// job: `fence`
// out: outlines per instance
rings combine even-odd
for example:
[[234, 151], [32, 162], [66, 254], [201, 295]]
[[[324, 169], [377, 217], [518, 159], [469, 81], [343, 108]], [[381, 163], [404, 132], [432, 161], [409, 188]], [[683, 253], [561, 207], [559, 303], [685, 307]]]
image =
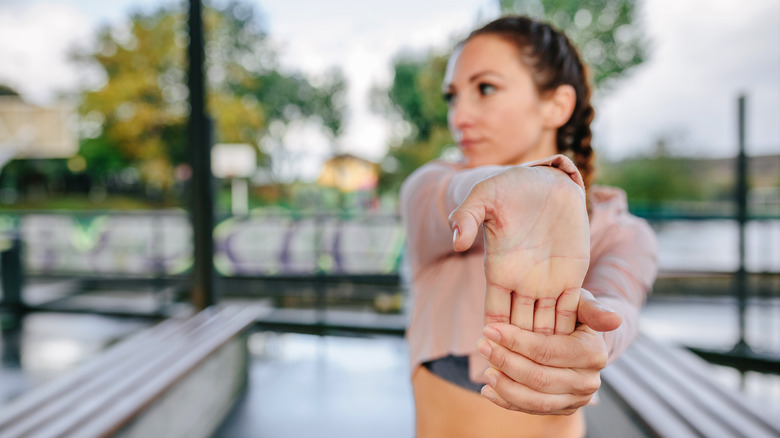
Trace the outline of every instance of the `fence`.
[[[139, 277], [172, 276], [183, 274], [192, 267], [192, 230], [186, 213], [178, 211], [141, 212], [61, 213], [35, 213], [0, 216], [0, 231], [17, 230], [25, 247], [24, 262], [27, 273], [32, 276], [58, 275]], [[258, 213], [242, 219], [228, 218], [219, 223], [215, 229], [215, 262], [218, 272], [226, 276], [258, 276], [322, 274], [380, 274], [397, 273], [403, 246], [403, 233], [399, 218], [394, 215], [373, 215], [345, 218], [330, 213], [302, 217], [292, 214]]]

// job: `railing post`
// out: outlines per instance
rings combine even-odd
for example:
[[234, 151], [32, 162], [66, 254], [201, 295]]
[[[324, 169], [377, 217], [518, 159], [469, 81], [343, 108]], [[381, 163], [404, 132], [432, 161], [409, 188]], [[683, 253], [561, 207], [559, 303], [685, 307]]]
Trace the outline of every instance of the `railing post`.
[[747, 274], [745, 260], [745, 226], [748, 219], [748, 207], [747, 202], [748, 180], [747, 158], [745, 148], [745, 104], [746, 98], [743, 94], [738, 97], [738, 138], [739, 150], [736, 162], [736, 194], [737, 218], [739, 233], [739, 264], [735, 280], [736, 295], [738, 304], [738, 319], [739, 339], [733, 351], [739, 353], [745, 353], [750, 352], [750, 348], [746, 341], [746, 310], [748, 294]]
[[217, 300], [215, 281], [216, 274], [213, 261], [214, 253], [213, 231], [214, 225], [213, 190], [213, 179], [211, 169], [212, 128], [205, 104], [205, 81], [203, 68], [205, 57], [203, 29], [202, 5], [200, 0], [189, 0], [189, 28], [190, 42], [188, 46], [189, 64], [188, 82], [190, 109], [189, 132], [192, 166], [192, 207], [191, 214], [193, 227], [194, 249], [193, 281], [191, 298], [194, 306], [200, 310], [215, 304]]
[[24, 308], [24, 304], [22, 298], [22, 293], [24, 282], [24, 275], [22, 261], [22, 247], [21, 240], [15, 232], [8, 240], [8, 246], [5, 248], [0, 248], [0, 276], [3, 295], [1, 305], [12, 312], [15, 317], [20, 317]]

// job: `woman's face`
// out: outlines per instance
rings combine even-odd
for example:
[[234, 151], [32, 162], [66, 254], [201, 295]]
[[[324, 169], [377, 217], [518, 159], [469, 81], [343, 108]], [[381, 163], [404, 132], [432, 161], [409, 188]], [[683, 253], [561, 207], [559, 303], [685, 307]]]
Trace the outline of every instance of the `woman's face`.
[[492, 164], [507, 165], [518, 164], [556, 154], [555, 138], [557, 129], [549, 121], [550, 99], [543, 99], [537, 91], [530, 72], [520, 59], [520, 55], [514, 45], [494, 35], [479, 35], [467, 41], [460, 51], [453, 54], [444, 79], [443, 90], [449, 103], [448, 121], [452, 134], [462, 153], [467, 167], [473, 167]]

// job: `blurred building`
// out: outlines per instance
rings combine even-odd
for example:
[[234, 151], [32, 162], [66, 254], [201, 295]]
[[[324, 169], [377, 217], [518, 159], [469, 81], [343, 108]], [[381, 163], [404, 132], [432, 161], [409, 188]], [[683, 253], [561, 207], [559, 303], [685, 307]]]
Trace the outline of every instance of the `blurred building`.
[[329, 159], [324, 163], [322, 172], [316, 181], [318, 185], [335, 189], [341, 194], [344, 201], [343, 207], [352, 208], [369, 209], [375, 207], [377, 202], [376, 193], [380, 169], [378, 164], [351, 154], [340, 154]]
[[0, 96], [0, 164], [15, 158], [42, 159], [59, 158], [70, 158], [78, 152], [78, 139], [74, 124], [75, 113], [72, 107], [63, 103], [58, 103], [48, 107], [37, 106], [26, 102], [18, 95]]
[[317, 181], [320, 185], [328, 187], [333, 187], [343, 192], [366, 191], [371, 191], [376, 189], [378, 181], [379, 171], [379, 165], [375, 163], [350, 154], [340, 154], [329, 159], [324, 163], [322, 171]]
[[[62, 103], [44, 107], [25, 102], [15, 91], [7, 87], [0, 86], [0, 204], [11, 204], [20, 199], [40, 200], [55, 192], [59, 193], [70, 190], [88, 191], [89, 181], [82, 173], [86, 166], [85, 159], [77, 155], [79, 146], [75, 110], [72, 106]], [[13, 161], [15, 165], [13, 171], [2, 172], [10, 167]]]

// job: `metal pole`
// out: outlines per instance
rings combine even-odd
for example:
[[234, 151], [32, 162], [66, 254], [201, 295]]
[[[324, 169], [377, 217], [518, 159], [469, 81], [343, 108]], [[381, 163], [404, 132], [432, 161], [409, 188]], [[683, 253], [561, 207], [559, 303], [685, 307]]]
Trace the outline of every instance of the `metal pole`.
[[737, 158], [737, 176], [736, 187], [737, 217], [739, 232], [739, 266], [736, 275], [736, 293], [738, 302], [739, 322], [739, 340], [734, 350], [743, 351], [750, 350], [746, 340], [746, 320], [747, 290], [747, 276], [745, 264], [745, 226], [748, 218], [747, 193], [748, 189], [747, 185], [748, 177], [747, 160], [745, 148], [745, 103], [746, 99], [745, 95], [740, 95], [738, 101], [738, 134], [739, 150]]
[[7, 248], [0, 247], [0, 288], [3, 294], [0, 303], [3, 307], [9, 308], [15, 318], [20, 318], [25, 306], [22, 296], [22, 292], [24, 285], [24, 275], [22, 259], [22, 244], [21, 239], [16, 232], [9, 239], [9, 243]]
[[203, 32], [202, 5], [200, 0], [189, 0], [189, 26], [190, 42], [188, 46], [189, 66], [188, 85], [189, 89], [190, 115], [188, 130], [192, 164], [192, 217], [194, 244], [193, 284], [191, 297], [192, 303], [197, 309], [203, 309], [216, 303], [215, 276], [213, 261], [214, 246], [212, 233], [214, 226], [213, 193], [213, 179], [211, 171], [211, 151], [212, 139], [211, 126], [205, 105], [205, 83], [203, 69], [205, 56]]

